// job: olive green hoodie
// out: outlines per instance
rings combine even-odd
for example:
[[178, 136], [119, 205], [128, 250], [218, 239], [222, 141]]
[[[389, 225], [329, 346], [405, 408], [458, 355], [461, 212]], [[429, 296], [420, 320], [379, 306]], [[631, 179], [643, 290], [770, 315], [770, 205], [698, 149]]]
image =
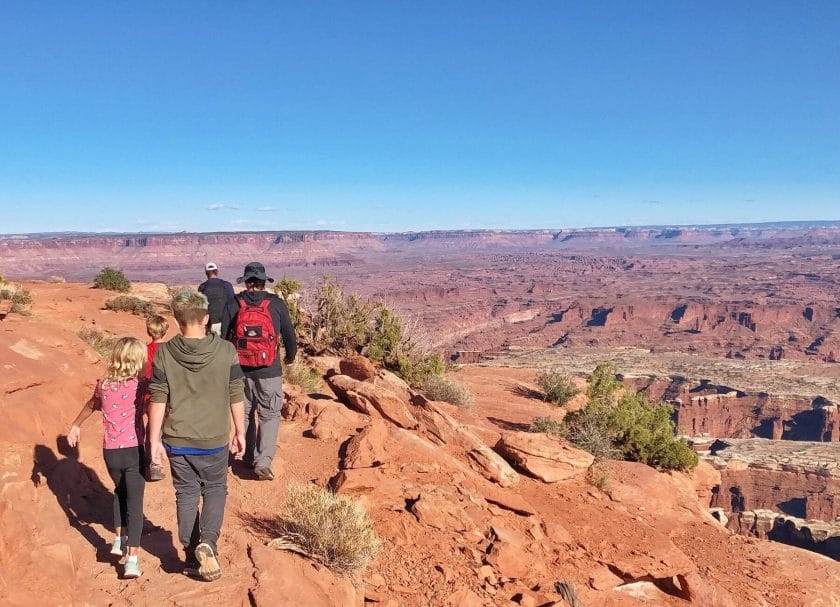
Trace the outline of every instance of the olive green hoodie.
[[211, 449], [226, 445], [229, 439], [230, 425], [230, 404], [244, 401], [243, 376], [235, 349], [232, 344], [212, 333], [202, 338], [186, 338], [180, 335], [161, 345], [154, 358], [152, 376], [149, 388], [152, 403], [167, 404], [162, 428], [163, 442], [172, 446]]

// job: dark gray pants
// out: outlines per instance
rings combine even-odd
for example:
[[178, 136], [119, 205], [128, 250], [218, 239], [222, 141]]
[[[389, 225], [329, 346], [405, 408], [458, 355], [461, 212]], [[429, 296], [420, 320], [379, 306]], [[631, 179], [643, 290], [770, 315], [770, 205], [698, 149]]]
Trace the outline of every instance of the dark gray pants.
[[145, 483], [144, 473], [146, 464], [144, 448], [139, 446], [125, 448], [109, 449], [103, 450], [107, 470], [115, 485], [114, 493], [113, 510], [115, 533], [121, 529], [121, 535], [128, 535], [128, 547], [139, 547], [144, 519], [143, 506]]
[[[219, 452], [207, 455], [182, 455], [168, 454], [176, 500], [179, 540], [184, 547], [188, 558], [192, 557], [196, 546], [200, 543], [207, 543], [216, 551], [224, 514], [227, 492], [228, 447]], [[204, 499], [199, 513], [199, 497]]]
[[245, 463], [258, 467], [270, 468], [276, 451], [277, 439], [281, 418], [283, 403], [282, 378], [276, 377], [259, 379], [246, 377], [244, 379], [246, 447], [244, 458]]

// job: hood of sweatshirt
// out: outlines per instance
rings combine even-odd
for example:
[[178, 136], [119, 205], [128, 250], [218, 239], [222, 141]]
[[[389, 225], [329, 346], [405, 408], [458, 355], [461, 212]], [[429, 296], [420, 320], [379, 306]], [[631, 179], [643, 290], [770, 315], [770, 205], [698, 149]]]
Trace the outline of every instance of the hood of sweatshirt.
[[183, 367], [190, 371], [197, 372], [207, 365], [212, 359], [214, 354], [222, 345], [222, 339], [217, 335], [212, 333], [202, 338], [188, 338], [178, 335], [165, 344], [169, 352]]

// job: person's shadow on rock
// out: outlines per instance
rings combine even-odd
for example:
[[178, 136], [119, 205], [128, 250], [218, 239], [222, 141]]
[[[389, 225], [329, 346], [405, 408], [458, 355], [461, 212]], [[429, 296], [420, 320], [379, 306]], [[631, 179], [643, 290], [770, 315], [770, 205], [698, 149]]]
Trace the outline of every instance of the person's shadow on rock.
[[[67, 517], [69, 524], [81, 534], [96, 550], [97, 562], [111, 562], [116, 566], [117, 559], [110, 554], [110, 541], [102, 537], [92, 525], [98, 524], [112, 530], [114, 491], [104, 485], [95, 471], [79, 461], [78, 448], [70, 448], [65, 436], [58, 436], [57, 441], [57, 450], [61, 458], [48, 446], [39, 444], [34, 447], [31, 481], [38, 487], [45, 482]], [[140, 549], [159, 558], [164, 571], [174, 570], [179, 561], [178, 554], [172, 543], [172, 533], [152, 524], [146, 518]], [[151, 532], [152, 537], [146, 537]]]

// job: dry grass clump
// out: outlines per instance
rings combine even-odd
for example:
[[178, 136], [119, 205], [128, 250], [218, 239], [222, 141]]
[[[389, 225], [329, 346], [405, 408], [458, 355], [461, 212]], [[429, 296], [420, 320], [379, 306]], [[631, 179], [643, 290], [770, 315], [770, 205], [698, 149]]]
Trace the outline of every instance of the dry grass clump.
[[127, 311], [133, 314], [147, 318], [155, 313], [153, 304], [149, 301], [135, 296], [127, 295], [120, 295], [106, 301], [105, 308], [114, 311]]
[[2, 282], [3, 287], [0, 291], [0, 301], [5, 300], [11, 303], [9, 311], [13, 313], [24, 315], [29, 315], [27, 307], [31, 305], [33, 300], [30, 290], [19, 286], [13, 288], [9, 287], [7, 282]]
[[561, 406], [568, 404], [580, 391], [574, 384], [568, 375], [555, 371], [550, 371], [539, 373], [536, 379], [538, 384], [543, 392], [543, 396], [545, 401]]
[[338, 495], [314, 485], [289, 482], [287, 492], [278, 520], [280, 536], [268, 544], [274, 548], [290, 550], [315, 559], [337, 573], [350, 575], [363, 570], [379, 551], [381, 543], [375, 532], [371, 521], [363, 506], [346, 496]]
[[537, 417], [532, 420], [527, 432], [536, 433], [543, 433], [555, 436], [562, 436], [562, 432], [563, 426], [561, 422], [549, 417]]
[[81, 340], [93, 348], [101, 358], [107, 358], [111, 353], [118, 338], [103, 332], [97, 329], [89, 328], [85, 328], [80, 330], [77, 334]]
[[50, 283], [57, 284], [61, 284], [66, 282], [66, 280], [63, 276], [52, 275], [48, 277], [47, 282]]
[[300, 362], [296, 362], [290, 365], [284, 366], [283, 373], [283, 378], [289, 383], [300, 387], [305, 393], [309, 393], [317, 391], [323, 383], [321, 375], [318, 371]]
[[440, 375], [429, 375], [422, 382], [420, 386], [421, 390], [426, 397], [433, 400], [446, 402], [459, 407], [467, 407], [473, 404], [473, 396], [468, 386], [462, 383]]

